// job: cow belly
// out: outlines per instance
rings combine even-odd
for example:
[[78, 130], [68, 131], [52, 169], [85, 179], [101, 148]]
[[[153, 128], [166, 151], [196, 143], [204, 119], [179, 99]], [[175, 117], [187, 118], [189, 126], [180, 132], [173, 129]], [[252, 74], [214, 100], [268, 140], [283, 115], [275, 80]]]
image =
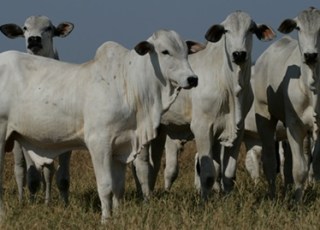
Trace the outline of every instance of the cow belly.
[[[47, 157], [52, 159], [64, 152], [74, 149], [81, 149], [85, 148], [83, 140], [83, 125], [76, 125], [75, 120], [68, 119], [64, 120], [60, 119], [59, 120], [47, 119], [43, 117], [37, 119], [37, 118], [32, 119], [30, 116], [25, 116], [25, 120], [19, 119], [10, 119], [9, 122], [7, 132], [7, 138], [11, 137], [11, 138], [16, 140], [28, 151], [30, 150], [43, 157]], [[44, 163], [39, 163], [41, 166]]]
[[55, 114], [44, 116], [37, 116], [37, 114], [31, 116], [27, 114], [22, 115], [18, 117], [17, 115], [9, 120], [8, 132], [15, 132], [27, 139], [31, 139], [37, 142], [48, 143], [46, 144], [55, 143], [66, 142], [83, 137], [83, 122], [77, 120], [73, 118], [65, 116], [58, 116]]

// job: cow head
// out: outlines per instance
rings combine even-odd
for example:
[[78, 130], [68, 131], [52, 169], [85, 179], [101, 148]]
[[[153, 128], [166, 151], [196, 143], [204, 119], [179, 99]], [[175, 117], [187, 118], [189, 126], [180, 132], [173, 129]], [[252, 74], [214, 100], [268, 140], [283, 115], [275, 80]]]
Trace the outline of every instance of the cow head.
[[320, 11], [312, 7], [307, 10], [302, 11], [296, 18], [292, 19], [287, 19], [282, 22], [278, 29], [281, 32], [286, 34], [292, 32], [295, 28], [298, 32], [298, 36], [299, 46], [302, 57], [304, 61], [307, 65], [312, 65], [318, 62], [319, 58], [320, 38], [319, 40], [320, 32]]
[[198, 80], [197, 76], [195, 75], [190, 66], [188, 60], [188, 54], [190, 49], [194, 49], [192, 45], [187, 45], [180, 37], [176, 32], [172, 31], [163, 30], [159, 30], [151, 37], [146, 41], [141, 42], [135, 47], [135, 51], [140, 55], [150, 54], [152, 64], [154, 68], [156, 74], [160, 80], [165, 83], [165, 79], [169, 80], [174, 86], [176, 86], [188, 89], [189, 88], [197, 86]]
[[48, 57], [54, 58], [54, 50], [52, 40], [53, 37], [65, 37], [73, 30], [74, 26], [72, 23], [66, 22], [60, 23], [56, 28], [52, 23], [46, 16], [32, 16], [27, 18], [22, 28], [15, 24], [5, 24], [0, 27], [0, 31], [6, 36], [10, 38], [25, 37], [27, 51], [28, 53]]
[[247, 13], [241, 11], [237, 11], [230, 14], [221, 24], [213, 25], [207, 32], [205, 36], [206, 39], [211, 42], [216, 42], [220, 41], [223, 36], [225, 40], [225, 45], [230, 60], [236, 64], [240, 65], [248, 60], [251, 54], [252, 48], [252, 35], [255, 34], [259, 40], [270, 40], [274, 38], [275, 34], [271, 28], [266, 25], [257, 25], [251, 18]]

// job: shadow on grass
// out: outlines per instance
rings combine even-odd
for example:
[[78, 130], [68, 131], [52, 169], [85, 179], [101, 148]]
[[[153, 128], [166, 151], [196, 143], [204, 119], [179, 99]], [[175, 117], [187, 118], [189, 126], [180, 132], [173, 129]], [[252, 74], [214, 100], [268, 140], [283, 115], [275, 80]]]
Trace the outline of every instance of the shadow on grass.
[[91, 189], [79, 194], [77, 198], [78, 199], [80, 200], [80, 205], [85, 208], [84, 209], [86, 212], [91, 211], [96, 212], [94, 213], [101, 212], [101, 205], [98, 193], [95, 189]]

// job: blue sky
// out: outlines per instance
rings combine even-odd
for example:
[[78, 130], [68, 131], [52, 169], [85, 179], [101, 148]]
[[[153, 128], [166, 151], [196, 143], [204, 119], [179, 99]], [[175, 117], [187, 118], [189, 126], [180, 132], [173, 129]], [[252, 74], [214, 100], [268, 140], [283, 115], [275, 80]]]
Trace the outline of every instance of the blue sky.
[[[11, 23], [22, 25], [27, 17], [33, 15], [47, 15], [55, 25], [63, 21], [69, 21], [75, 24], [75, 30], [66, 38], [55, 38], [55, 45], [59, 52], [60, 60], [76, 63], [86, 62], [94, 57], [96, 49], [105, 41], [115, 41], [132, 50], [137, 43], [148, 38], [153, 32], [159, 29], [172, 29], [178, 32], [184, 39], [204, 42], [204, 34], [211, 25], [222, 22], [228, 14], [236, 10], [242, 10], [250, 14], [254, 21], [259, 24], [263, 23], [269, 25], [276, 31], [281, 22], [287, 18], [294, 18], [301, 11], [311, 6], [319, 8], [320, 0], [203, 0], [196, 1], [192, 0], [138, 0], [134, 1], [130, 0], [50, 0], [2, 0], [0, 11], [0, 24]], [[25, 51], [25, 44], [23, 39], [8, 39], [0, 33], [0, 52], [12, 49]], [[258, 41], [255, 37], [253, 51], [253, 59], [257, 58], [270, 43]], [[277, 32], [277, 39], [284, 35]]]

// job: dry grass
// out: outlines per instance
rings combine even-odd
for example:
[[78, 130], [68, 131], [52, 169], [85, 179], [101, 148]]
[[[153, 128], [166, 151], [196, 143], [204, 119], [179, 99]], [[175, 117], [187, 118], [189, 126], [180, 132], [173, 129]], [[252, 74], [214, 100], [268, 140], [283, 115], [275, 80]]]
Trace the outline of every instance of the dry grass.
[[278, 200], [270, 201], [265, 198], [266, 185], [263, 181], [255, 187], [243, 167], [243, 149], [240, 155], [236, 187], [234, 192], [226, 196], [214, 194], [207, 204], [202, 204], [193, 187], [193, 181], [194, 147], [193, 143], [188, 143], [180, 158], [180, 174], [170, 193], [164, 193], [163, 188], [163, 171], [159, 176], [154, 196], [149, 203], [143, 203], [135, 194], [135, 188], [131, 174], [131, 170], [128, 170], [125, 201], [119, 210], [105, 227], [100, 225], [100, 209], [91, 160], [87, 152], [77, 152], [72, 155], [70, 198], [70, 204], [66, 209], [59, 198], [55, 184], [53, 190], [53, 200], [49, 206], [44, 205], [43, 193], [39, 192], [35, 203], [31, 203], [26, 200], [21, 206], [18, 202], [16, 185], [13, 174], [13, 159], [12, 154], [6, 154], [5, 190], [4, 197], [7, 216], [0, 229], [123, 229], [319, 229], [320, 205], [319, 195], [320, 189], [316, 187], [307, 189], [304, 200], [304, 204], [300, 206], [292, 205], [289, 199], [284, 198], [280, 195]]

